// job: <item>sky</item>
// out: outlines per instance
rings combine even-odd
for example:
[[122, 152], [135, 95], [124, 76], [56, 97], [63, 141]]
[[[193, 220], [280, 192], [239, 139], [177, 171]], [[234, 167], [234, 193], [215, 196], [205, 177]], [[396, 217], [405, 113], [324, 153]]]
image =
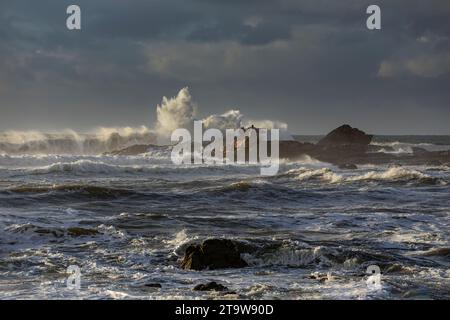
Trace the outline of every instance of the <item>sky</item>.
[[[152, 126], [156, 120], [156, 107], [164, 96], [175, 96], [180, 89], [187, 86], [198, 107], [199, 117], [235, 109], [252, 119], [271, 119], [287, 123], [291, 132], [299, 134], [323, 134], [346, 122], [370, 133], [389, 134], [450, 134], [450, 2], [446, 0], [301, 0], [42, 0], [36, 1], [0, 0], [0, 131], [15, 130], [34, 130], [53, 131], [68, 128], [84, 132], [99, 126]], [[66, 28], [66, 9], [72, 3], [81, 7], [82, 31], [71, 31]], [[367, 30], [366, 25], [366, 9], [372, 3], [381, 7], [382, 30]]]

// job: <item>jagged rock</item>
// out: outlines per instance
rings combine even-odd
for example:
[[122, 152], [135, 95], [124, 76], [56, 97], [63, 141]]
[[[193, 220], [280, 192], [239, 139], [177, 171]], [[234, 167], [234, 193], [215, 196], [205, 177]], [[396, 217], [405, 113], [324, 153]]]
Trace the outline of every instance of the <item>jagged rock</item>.
[[362, 145], [366, 146], [369, 145], [373, 137], [372, 135], [369, 135], [362, 131], [356, 128], [354, 128], [348, 125], [343, 125], [333, 130], [317, 143], [317, 146], [329, 146], [354, 145]]
[[233, 241], [226, 239], [209, 239], [198, 245], [191, 245], [186, 248], [185, 254], [181, 264], [181, 268], [193, 270], [215, 269], [230, 268], [239, 268], [246, 267], [247, 263], [240, 257], [239, 247]]
[[219, 284], [214, 281], [204, 284], [200, 284], [194, 287], [193, 290], [196, 291], [225, 291], [229, 289], [221, 284]]
[[338, 165], [339, 170], [340, 169], [349, 170], [355, 170], [359, 168], [354, 164], [346, 163], [347, 164], [342, 164]]

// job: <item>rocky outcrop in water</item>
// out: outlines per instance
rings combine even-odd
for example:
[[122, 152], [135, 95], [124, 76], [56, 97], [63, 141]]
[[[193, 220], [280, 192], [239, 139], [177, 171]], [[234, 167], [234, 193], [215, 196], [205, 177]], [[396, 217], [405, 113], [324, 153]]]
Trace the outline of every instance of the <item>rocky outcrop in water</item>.
[[316, 145], [323, 148], [330, 147], [332, 148], [340, 146], [359, 146], [366, 147], [370, 144], [373, 137], [358, 129], [345, 124], [335, 129], [329, 133], [322, 139]]
[[359, 168], [354, 164], [346, 163], [338, 165], [339, 169], [348, 170], [355, 170]]
[[210, 283], [196, 285], [193, 289], [195, 291], [225, 291], [229, 289], [225, 286], [214, 281], [211, 282], [208, 282]]
[[184, 269], [194, 270], [235, 268], [247, 267], [247, 263], [240, 256], [241, 252], [238, 245], [234, 241], [227, 239], [207, 239], [202, 244], [194, 245], [187, 247], [180, 267]]
[[[431, 152], [421, 148], [413, 148], [413, 154], [400, 154], [381, 152], [379, 151], [393, 151], [393, 149], [386, 146], [381, 147], [370, 144], [372, 140], [373, 136], [363, 131], [346, 124], [339, 127], [330, 132], [316, 144], [308, 143], [304, 143], [297, 141], [280, 141], [279, 146], [279, 158], [293, 160], [301, 158], [305, 156], [309, 156], [323, 162], [327, 162], [339, 166], [344, 169], [355, 169], [356, 165], [367, 164], [387, 164], [422, 165], [441, 165], [450, 162], [450, 151], [441, 151]], [[113, 155], [134, 155], [146, 153], [151, 150], [170, 151], [171, 146], [140, 145], [136, 145], [109, 153]], [[268, 149], [270, 153], [270, 143]], [[246, 149], [246, 158], [248, 153]]]

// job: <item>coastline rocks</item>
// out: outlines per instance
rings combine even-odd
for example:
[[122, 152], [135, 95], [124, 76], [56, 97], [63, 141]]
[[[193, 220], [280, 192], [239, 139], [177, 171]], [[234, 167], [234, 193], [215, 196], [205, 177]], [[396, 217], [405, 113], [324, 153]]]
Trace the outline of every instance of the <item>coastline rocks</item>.
[[187, 247], [181, 264], [181, 268], [189, 270], [219, 269], [230, 268], [239, 268], [246, 267], [247, 263], [239, 256], [241, 252], [238, 245], [234, 241], [226, 239], [209, 239], [198, 245], [191, 245]]
[[309, 143], [303, 143], [296, 141], [280, 141], [279, 144], [279, 154], [280, 158], [294, 159], [303, 156], [307, 154], [311, 154], [313, 151], [315, 147], [313, 144]]
[[193, 289], [195, 291], [227, 291], [228, 289], [227, 287], [214, 281], [210, 282], [209, 283], [196, 285]]
[[322, 139], [317, 143], [317, 146], [325, 147], [330, 146], [355, 145], [359, 145], [366, 146], [370, 144], [373, 137], [358, 129], [345, 124], [335, 129], [329, 133]]

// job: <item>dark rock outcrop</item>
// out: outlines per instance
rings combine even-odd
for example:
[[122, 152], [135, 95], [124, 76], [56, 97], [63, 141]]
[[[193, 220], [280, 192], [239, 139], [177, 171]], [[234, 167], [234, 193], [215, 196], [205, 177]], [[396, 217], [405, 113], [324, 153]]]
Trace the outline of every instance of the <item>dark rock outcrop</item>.
[[354, 128], [348, 125], [343, 125], [328, 134], [316, 144], [311, 156], [321, 161], [332, 163], [337, 165], [345, 163], [350, 163], [365, 162], [364, 159], [368, 157], [368, 149], [373, 136], [366, 133], [356, 128]]
[[[373, 136], [346, 124], [335, 129], [328, 134], [316, 144], [304, 143], [297, 141], [280, 141], [279, 148], [279, 155], [281, 159], [286, 159], [293, 160], [300, 159], [305, 156], [309, 156], [320, 161], [330, 163], [339, 166], [343, 169], [355, 169], [354, 165], [371, 164], [389, 164], [393, 163], [407, 165], [441, 165], [450, 162], [450, 151], [428, 151], [424, 149], [415, 147], [412, 154], [407, 154], [385, 153], [394, 151], [394, 148], [387, 146], [370, 145]], [[108, 153], [110, 155], [136, 155], [153, 151], [170, 151], [173, 146], [159, 146], [148, 144], [150, 145], [137, 145]], [[249, 151], [246, 146], [245, 154], [247, 160]], [[268, 143], [267, 149], [270, 154], [271, 144]], [[115, 141], [113, 137], [110, 141]], [[224, 156], [226, 151], [224, 147]]]
[[[310, 143], [303, 143], [296, 141], [280, 141], [279, 144], [279, 154], [280, 158], [289, 159], [294, 159], [306, 155], [313, 153], [313, 151], [315, 147], [315, 145]], [[267, 149], [270, 150], [270, 148]]]
[[226, 239], [209, 239], [198, 245], [191, 245], [186, 248], [185, 254], [181, 263], [181, 268], [193, 270], [215, 269], [232, 268], [239, 268], [246, 267], [247, 263], [240, 257], [241, 252], [240, 252], [239, 247], [234, 241]]
[[162, 285], [159, 283], [146, 283], [144, 286], [148, 288], [162, 288]]
[[94, 229], [89, 229], [78, 227], [70, 227], [72, 228], [68, 228], [67, 231], [68, 235], [76, 237], [83, 236], [92, 236], [100, 234], [98, 233], [100, 232]]
[[227, 287], [217, 283], [218, 282], [213, 281], [205, 284], [200, 284], [194, 287], [193, 290], [196, 291], [225, 291], [229, 289]]
[[371, 142], [373, 136], [369, 135], [362, 131], [356, 128], [354, 128], [346, 124], [339, 127], [333, 130], [317, 143], [317, 146], [324, 147], [333, 147], [347, 145], [355, 145], [368, 146]]

